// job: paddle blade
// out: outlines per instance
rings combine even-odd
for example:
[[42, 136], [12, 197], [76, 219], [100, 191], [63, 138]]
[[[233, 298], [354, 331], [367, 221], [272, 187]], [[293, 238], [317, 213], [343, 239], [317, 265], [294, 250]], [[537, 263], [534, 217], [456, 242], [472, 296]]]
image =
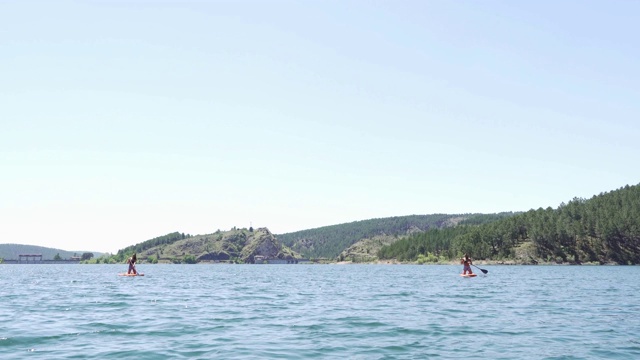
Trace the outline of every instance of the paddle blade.
[[485, 274], [489, 273], [488, 272], [488, 270], [483, 269], [479, 269]]

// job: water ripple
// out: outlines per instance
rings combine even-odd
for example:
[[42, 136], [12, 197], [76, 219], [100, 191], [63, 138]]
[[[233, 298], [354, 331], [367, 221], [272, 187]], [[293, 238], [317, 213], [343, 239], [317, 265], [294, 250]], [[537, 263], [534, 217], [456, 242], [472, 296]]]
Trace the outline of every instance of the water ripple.
[[638, 267], [487, 267], [491, 275], [468, 279], [459, 278], [457, 266], [207, 265], [144, 265], [145, 277], [127, 278], [116, 276], [124, 269], [118, 265], [2, 265], [0, 269], [3, 290], [0, 306], [0, 358], [5, 359], [95, 358], [106, 359], [209, 358], [242, 359], [268, 358], [287, 359], [313, 358], [388, 359], [457, 358], [472, 354], [479, 359], [562, 359], [639, 358], [640, 344], [635, 336], [640, 328], [640, 299], [636, 296]]

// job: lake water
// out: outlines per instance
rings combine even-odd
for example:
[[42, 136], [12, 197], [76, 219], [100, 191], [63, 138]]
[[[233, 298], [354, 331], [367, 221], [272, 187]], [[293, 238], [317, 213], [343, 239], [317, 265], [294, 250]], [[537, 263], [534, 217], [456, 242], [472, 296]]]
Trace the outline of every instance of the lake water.
[[0, 359], [161, 359], [165, 358], [236, 359], [293, 359], [308, 358], [331, 359], [425, 359], [429, 358], [518, 359], [640, 359], [640, 267], [554, 266], [483, 266], [490, 274], [470, 279], [460, 278], [460, 266], [365, 265], [141, 265], [139, 269], [145, 277], [118, 277], [117, 272], [126, 271], [126, 265], [0, 265]]

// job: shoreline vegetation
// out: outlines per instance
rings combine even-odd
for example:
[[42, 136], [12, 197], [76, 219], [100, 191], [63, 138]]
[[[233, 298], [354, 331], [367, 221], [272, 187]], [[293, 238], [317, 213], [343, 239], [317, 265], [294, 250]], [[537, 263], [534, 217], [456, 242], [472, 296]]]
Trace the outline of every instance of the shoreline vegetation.
[[[473, 264], [479, 266], [574, 266], [633, 266], [639, 264], [620, 264], [613, 262], [606, 263], [592, 262], [585, 262], [581, 263], [546, 261], [529, 262], [513, 260], [475, 260]], [[393, 259], [388, 260], [380, 260], [361, 262], [355, 262], [347, 260], [339, 261], [321, 260], [323, 261], [306, 261], [299, 264], [312, 265], [423, 265], [427, 266], [434, 265], [462, 265], [457, 261], [420, 262], [416, 261], [408, 262], [403, 262]], [[217, 265], [244, 264], [252, 264], [250, 263], [219, 261], [199, 261], [189, 264]], [[173, 264], [188, 264], [188, 262], [172, 261], [165, 260], [157, 262], [141, 261], [137, 264], [147, 265], [160, 264], [170, 265]], [[100, 261], [98, 262], [89, 260], [75, 263], [80, 264], [126, 264], [123, 262], [106, 262]], [[270, 265], [266, 263], [260, 265]]]
[[[606, 263], [602, 264], [597, 262], [583, 263], [562, 263], [543, 261], [538, 261], [537, 263], [527, 262], [523, 262], [512, 260], [480, 260], [473, 262], [473, 265], [482, 266], [560, 266], [635, 266], [633, 265], [628, 265], [613, 263]], [[371, 265], [414, 265], [437, 266], [439, 265], [462, 266], [459, 262], [451, 261], [427, 263], [413, 262], [402, 262], [395, 260], [377, 260], [379, 261], [365, 262], [356, 262], [346, 261], [336, 262], [333, 264], [344, 265], [356, 265], [360, 264]]]
[[[606, 263], [602, 264], [597, 262], [577, 263], [566, 262], [562, 263], [545, 261], [540, 261], [536, 263], [511, 260], [478, 260], [472, 264], [479, 266], [569, 266], [634, 266], [638, 264], [630, 265], [614, 263]], [[452, 261], [425, 263], [415, 262], [402, 262], [395, 260], [376, 260], [378, 261], [363, 262], [341, 261], [312, 261], [304, 262], [305, 265], [413, 265], [436, 266], [442, 265], [453, 266], [462, 265], [458, 262]], [[212, 265], [220, 265], [245, 264], [247, 263], [202, 261], [193, 264]], [[165, 261], [154, 263], [144, 261], [137, 263], [144, 265], [163, 264], [167, 265], [176, 264], [186, 264], [182, 262], [177, 262]], [[101, 264], [96, 262], [84, 261], [77, 264]], [[106, 264], [121, 264], [112, 262]]]

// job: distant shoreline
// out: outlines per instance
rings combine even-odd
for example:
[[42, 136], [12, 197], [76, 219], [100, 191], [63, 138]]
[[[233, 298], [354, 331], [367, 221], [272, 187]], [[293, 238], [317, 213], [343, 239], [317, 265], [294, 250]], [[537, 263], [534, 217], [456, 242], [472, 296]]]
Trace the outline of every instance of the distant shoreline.
[[[567, 262], [563, 263], [551, 262], [526, 263], [513, 261], [501, 261], [484, 260], [473, 263], [477, 266], [633, 266], [614, 263], [607, 263], [603, 264], [597, 263], [571, 263]], [[401, 262], [394, 260], [381, 260], [369, 262], [353, 262], [349, 261], [333, 262], [306, 262], [298, 264], [284, 264], [287, 265], [346, 265], [409, 265], [432, 266], [444, 265], [451, 266], [462, 265], [455, 261], [434, 263]], [[0, 265], [8, 264], [13, 265], [37, 265], [60, 264], [104, 265], [106, 264], [86, 263], [76, 260], [50, 260], [34, 261], [4, 260]], [[226, 262], [212, 262], [206, 261], [197, 263], [191, 265], [283, 265], [281, 264], [238, 264]], [[161, 265], [177, 265], [170, 262], [162, 262]], [[138, 264], [147, 265], [157, 265], [151, 263], [141, 262]], [[120, 265], [118, 264], [109, 264], [107, 265]]]
[[10, 260], [4, 259], [0, 264], [5, 264], [28, 265], [33, 265], [56, 264], [78, 264], [82, 261], [78, 260], [50, 260], [30, 261]]
[[[485, 260], [480, 260], [473, 263], [477, 266], [555, 266], [625, 266], [617, 263], [607, 263], [603, 264], [597, 263], [577, 263], [565, 262], [561, 263], [553, 262], [539, 261], [536, 263], [531, 263], [519, 262], [512, 260], [505, 261]], [[463, 266], [458, 262], [454, 261], [433, 263], [424, 263], [420, 264], [416, 262], [402, 262], [394, 260], [377, 260], [379, 261], [367, 262], [354, 262], [348, 261], [336, 262], [332, 264], [345, 265], [370, 264], [375, 265], [453, 265], [458, 265]]]

